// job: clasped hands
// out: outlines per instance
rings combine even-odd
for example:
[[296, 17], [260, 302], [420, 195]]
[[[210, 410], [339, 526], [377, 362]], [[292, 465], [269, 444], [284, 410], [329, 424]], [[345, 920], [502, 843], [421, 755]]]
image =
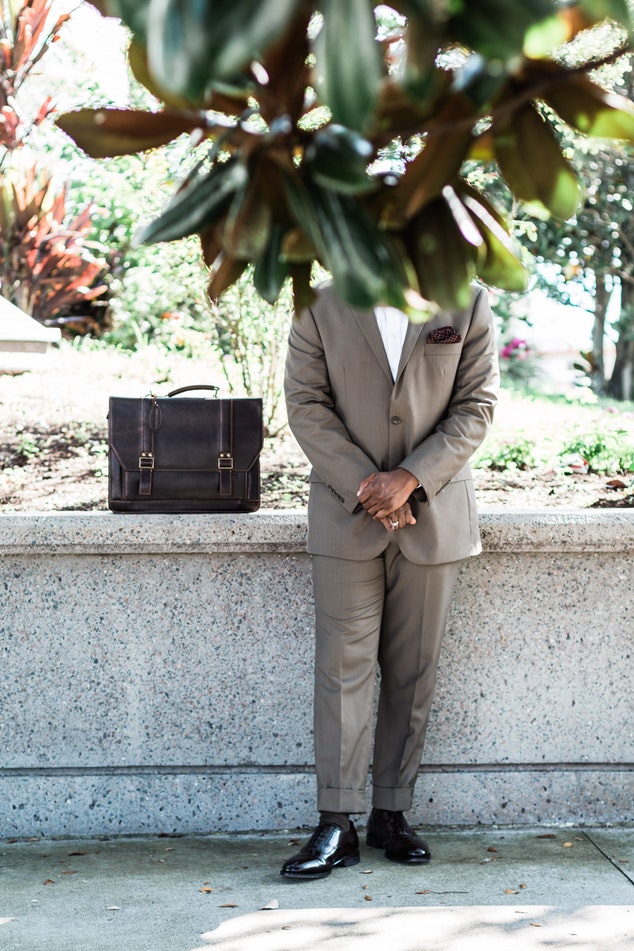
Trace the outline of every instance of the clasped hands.
[[389, 472], [374, 472], [362, 481], [357, 492], [357, 497], [364, 508], [376, 521], [380, 521], [388, 532], [392, 532], [411, 524], [417, 524], [408, 499], [418, 485], [416, 477], [406, 469], [398, 468]]

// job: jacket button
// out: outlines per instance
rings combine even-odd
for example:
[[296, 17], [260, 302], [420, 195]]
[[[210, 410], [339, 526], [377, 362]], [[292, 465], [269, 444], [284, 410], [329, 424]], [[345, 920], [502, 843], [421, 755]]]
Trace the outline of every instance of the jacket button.
[[391, 423], [395, 425], [399, 425], [403, 422], [402, 418], [398, 416], [395, 416], [391, 417]]

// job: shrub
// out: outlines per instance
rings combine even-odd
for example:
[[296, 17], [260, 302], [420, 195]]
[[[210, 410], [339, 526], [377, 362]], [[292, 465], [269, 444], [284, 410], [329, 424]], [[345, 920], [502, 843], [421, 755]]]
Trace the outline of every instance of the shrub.
[[581, 433], [572, 436], [563, 446], [560, 453], [560, 458], [563, 464], [572, 457], [581, 457], [588, 466], [588, 471], [599, 473], [622, 473], [634, 471], [634, 439], [631, 431], [620, 429], [610, 430], [598, 429], [585, 434]]
[[515, 470], [523, 470], [536, 467], [537, 463], [535, 452], [535, 443], [526, 437], [518, 436], [515, 441], [488, 439], [475, 454], [472, 463], [475, 468], [487, 468], [498, 471]]
[[538, 373], [536, 358], [528, 343], [523, 338], [511, 337], [502, 347], [500, 351], [500, 368], [502, 375], [511, 380], [520, 383], [534, 381]]
[[275, 304], [267, 305], [258, 297], [251, 280], [251, 276], [247, 271], [211, 308], [214, 339], [222, 354], [222, 366], [230, 391], [244, 391], [245, 395], [262, 396], [264, 405], [265, 433], [274, 436], [286, 426], [286, 418], [283, 403], [283, 377], [287, 338], [293, 311], [290, 282], [286, 282]]

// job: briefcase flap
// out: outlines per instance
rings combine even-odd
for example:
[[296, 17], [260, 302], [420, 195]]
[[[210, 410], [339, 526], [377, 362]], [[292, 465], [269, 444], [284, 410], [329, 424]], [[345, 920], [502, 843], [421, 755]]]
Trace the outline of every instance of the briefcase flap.
[[144, 398], [111, 397], [109, 403], [110, 448], [124, 470], [138, 469], [141, 453], [152, 453], [153, 469], [178, 471], [183, 470], [216, 470], [229, 468], [237, 472], [250, 470], [257, 461], [263, 445], [262, 402], [259, 398], [224, 399], [148, 397]]

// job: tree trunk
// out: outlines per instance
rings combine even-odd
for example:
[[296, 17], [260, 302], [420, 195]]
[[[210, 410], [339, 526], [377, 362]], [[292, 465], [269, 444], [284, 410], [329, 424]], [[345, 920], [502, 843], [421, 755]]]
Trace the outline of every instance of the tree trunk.
[[594, 319], [592, 330], [592, 357], [591, 382], [593, 391], [600, 394], [604, 392], [606, 384], [604, 358], [604, 342], [606, 315], [611, 294], [606, 285], [605, 275], [595, 272]]
[[616, 345], [616, 356], [614, 368], [611, 378], [606, 387], [606, 391], [609, 396], [619, 400], [634, 400], [634, 286], [628, 282], [624, 282], [622, 289], [622, 307], [620, 319], [618, 323], [619, 335]]

